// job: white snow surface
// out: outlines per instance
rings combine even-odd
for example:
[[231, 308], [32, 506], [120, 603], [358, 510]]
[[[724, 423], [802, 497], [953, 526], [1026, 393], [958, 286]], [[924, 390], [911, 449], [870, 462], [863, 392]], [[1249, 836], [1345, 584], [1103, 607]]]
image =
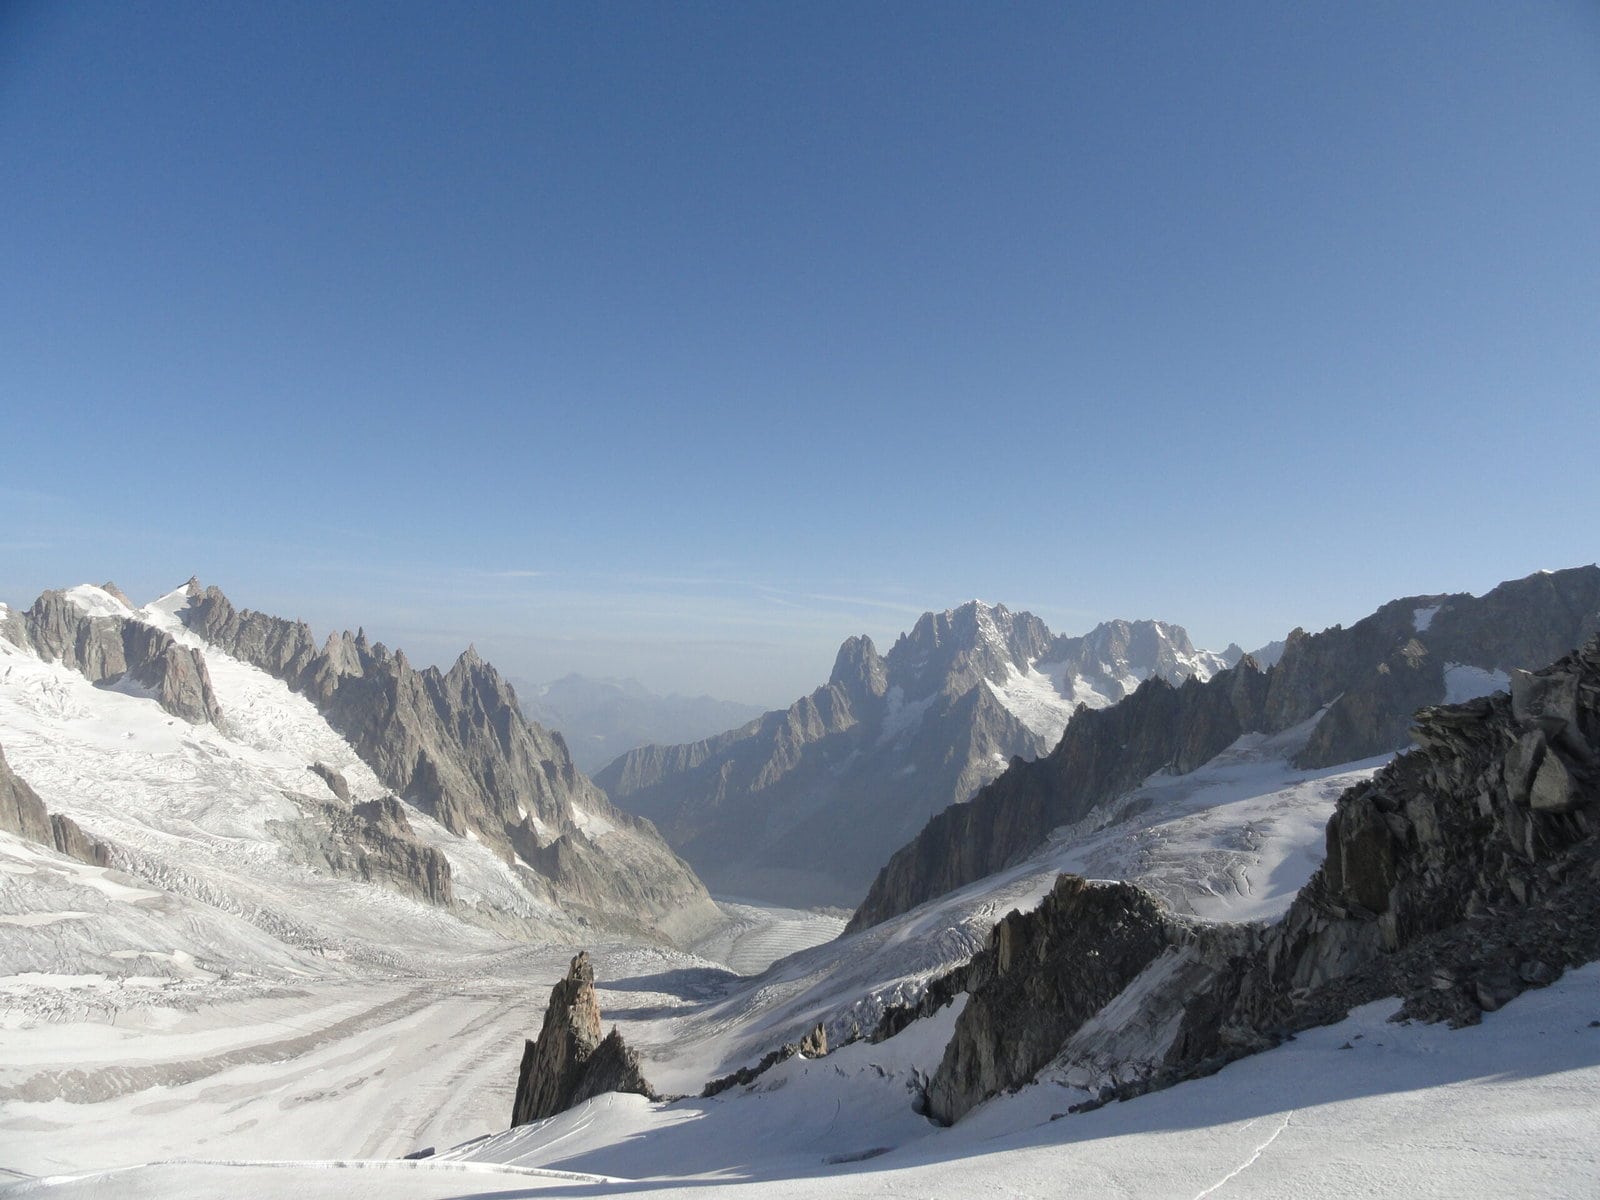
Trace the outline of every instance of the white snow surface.
[[[1163, 956], [1079, 1040], [1090, 1053], [940, 1131], [910, 1109], [915, 1083], [936, 1067], [957, 1012], [952, 1007], [881, 1045], [848, 1044], [822, 1060], [791, 1059], [747, 1087], [671, 1104], [610, 1095], [537, 1125], [505, 1133], [520, 1053], [578, 942], [552, 925], [551, 941], [527, 946], [378, 889], [316, 876], [262, 848], [266, 814], [294, 808], [281, 792], [324, 787], [304, 765], [330, 761], [365, 795], [377, 785], [333, 734], [266, 676], [207, 650], [226, 727], [187, 727], [144, 699], [108, 692], [0, 642], [0, 745], [50, 804], [162, 867], [143, 879], [88, 866], [0, 834], [0, 1168], [0, 1196], [510, 1196], [542, 1191], [666, 1195], [688, 1185], [777, 1197], [967, 1195], [1243, 1196], [1440, 1195], [1600, 1195], [1600, 1029], [1600, 967], [1585, 968], [1462, 1031], [1386, 1024], [1393, 1002], [1179, 1088], [1051, 1122], [1088, 1093], [1095, 1049], [1151, 1050], [1171, 1034], [1127, 1020], [1141, 993], [1181, 977], [1182, 955]], [[999, 916], [1037, 903], [1060, 871], [1137, 881], [1202, 920], [1265, 920], [1280, 914], [1321, 859], [1323, 828], [1341, 788], [1370, 776], [1383, 759], [1308, 772], [1289, 765], [1314, 721], [1272, 738], [1249, 734], [1190, 776], [1158, 775], [1013, 868], [853, 936], [827, 942], [839, 917], [722, 900], [730, 923], [690, 953], [590, 942], [604, 1023], [620, 1028], [659, 1091], [686, 1095], [822, 1021], [835, 1044], [976, 951]], [[462, 878], [493, 879], [458, 838]], [[444, 1154], [404, 1163], [397, 1156], [431, 1145]]]
[[1442, 604], [1416, 608], [1413, 613], [1413, 624], [1415, 632], [1426, 632], [1431, 626], [1432, 621], [1441, 609]]
[[908, 1111], [904, 1081], [931, 1062], [946, 1013], [879, 1046], [850, 1046], [820, 1061], [792, 1060], [749, 1087], [708, 1100], [653, 1105], [637, 1097], [603, 1096], [560, 1116], [414, 1163], [314, 1157], [268, 1163], [195, 1147], [188, 1162], [159, 1162], [107, 1174], [74, 1171], [0, 1187], [4, 1197], [281, 1197], [510, 1197], [548, 1190], [568, 1194], [680, 1197], [686, 1185], [736, 1196], [793, 1198], [935, 1196], [1236, 1197], [1591, 1196], [1600, 1192], [1600, 1034], [1588, 1024], [1600, 1007], [1600, 967], [1589, 966], [1520, 998], [1471, 1029], [1388, 1023], [1396, 1002], [1369, 1004], [1339, 1023], [1175, 1088], [1054, 1121], [1080, 1094], [1055, 1084], [1035, 1084], [988, 1102], [952, 1129], [937, 1129]]
[[1502, 671], [1493, 671], [1470, 665], [1446, 662], [1444, 672], [1446, 689], [1445, 704], [1456, 704], [1510, 689], [1509, 675]]
[[[1101, 661], [1094, 675], [1080, 674], [1070, 663], [1030, 661], [1024, 671], [1011, 662], [1006, 664], [1007, 678], [1001, 683], [986, 679], [985, 684], [1001, 704], [1017, 719], [1052, 745], [1057, 742], [1080, 703], [1094, 709], [1112, 706], [1135, 690], [1149, 677], [1149, 671]], [[1176, 655], [1181, 669], [1204, 682], [1224, 667], [1220, 657], [1203, 649], [1192, 655]], [[1165, 637], [1158, 625], [1157, 632]]]

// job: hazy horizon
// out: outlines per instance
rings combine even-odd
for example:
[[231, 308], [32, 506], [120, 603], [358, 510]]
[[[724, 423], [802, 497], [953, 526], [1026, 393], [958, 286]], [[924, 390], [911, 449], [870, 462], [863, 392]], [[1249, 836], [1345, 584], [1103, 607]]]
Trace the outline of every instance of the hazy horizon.
[[1293, 6], [807, 6], [11, 4], [0, 10], [0, 145], [13, 181], [0, 195], [0, 393], [7, 405], [0, 599], [26, 605], [40, 589], [111, 579], [144, 601], [196, 574], [244, 604], [332, 629], [360, 625], [421, 661], [449, 662], [469, 641], [511, 676], [631, 675], [653, 689], [782, 706], [824, 680], [842, 638], [865, 632], [884, 648], [921, 613], [979, 598], [1031, 611], [1065, 634], [1117, 617], [1176, 621], [1207, 649], [1355, 620], [1395, 595], [1467, 590], [1595, 559], [1590, 523], [1600, 247], [1600, 14], [1589, 4]]

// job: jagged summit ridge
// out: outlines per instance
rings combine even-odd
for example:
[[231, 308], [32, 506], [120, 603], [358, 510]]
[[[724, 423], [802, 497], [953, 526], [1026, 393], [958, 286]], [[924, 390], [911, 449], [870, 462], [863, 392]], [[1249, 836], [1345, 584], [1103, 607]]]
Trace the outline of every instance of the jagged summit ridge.
[[[1049, 751], [1079, 705], [1104, 708], [1151, 675], [1179, 680], [1220, 670], [1221, 659], [1194, 650], [1182, 628], [1157, 622], [1110, 622], [1082, 637], [1057, 636], [1035, 615], [973, 600], [952, 609], [926, 613], [882, 655], [867, 635], [850, 636], [839, 648], [827, 684], [790, 706], [714, 738], [671, 747], [646, 747], [621, 756], [595, 778], [619, 805], [650, 818], [717, 890], [795, 904], [854, 904], [886, 856], [940, 806], [965, 801], [1016, 757], [1033, 758]], [[850, 828], [850, 839], [817, 839], [818, 830]]]
[[1324, 712], [1296, 763], [1306, 767], [1329, 766], [1392, 752], [1406, 744], [1412, 716], [1418, 708], [1505, 687], [1509, 670], [1549, 661], [1600, 630], [1600, 568], [1592, 565], [1505, 582], [1483, 596], [1439, 595], [1397, 599], [1347, 629], [1338, 625], [1314, 635], [1294, 630], [1277, 662], [1263, 673], [1250, 656], [1203, 682], [1198, 675], [1175, 688], [1162, 677], [1148, 679], [1118, 705], [1074, 719], [1053, 751], [1037, 761], [1016, 764], [969, 803], [947, 808], [888, 859], [848, 928], [857, 930], [1004, 868], [1043, 843], [1053, 828], [1076, 821], [1158, 770], [1191, 771], [1246, 732], [1278, 733]]
[[562, 739], [523, 719], [512, 686], [469, 645], [447, 672], [412, 666], [403, 652], [369, 640], [363, 631], [331, 635], [319, 650], [308, 625], [234, 607], [219, 588], [190, 583], [176, 616], [204, 641], [267, 672], [309, 698], [387, 786], [458, 835], [475, 837], [526, 868], [527, 879], [563, 909], [618, 929], [632, 927], [684, 938], [717, 921], [717, 911], [694, 874], [661, 841], [650, 826], [615, 809], [574, 765]]

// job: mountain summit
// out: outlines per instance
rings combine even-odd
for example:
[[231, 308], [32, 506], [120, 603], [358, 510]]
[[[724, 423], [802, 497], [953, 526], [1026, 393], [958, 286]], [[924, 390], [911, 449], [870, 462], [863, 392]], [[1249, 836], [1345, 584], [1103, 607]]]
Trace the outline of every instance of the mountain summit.
[[1053, 634], [1037, 616], [974, 600], [948, 611], [926, 613], [883, 655], [864, 634], [842, 643], [827, 684], [791, 705], [716, 737], [676, 746], [647, 746], [620, 756], [594, 777], [620, 807], [650, 818], [717, 892], [794, 904], [850, 904], [859, 899], [883, 859], [943, 806], [967, 800], [1017, 756], [1031, 759], [1050, 751], [1078, 707], [1105, 708], [1153, 676], [1175, 683], [1194, 675], [1204, 680], [1227, 665], [1223, 657], [1194, 649], [1183, 628], [1156, 621], [1109, 621], [1079, 638]]

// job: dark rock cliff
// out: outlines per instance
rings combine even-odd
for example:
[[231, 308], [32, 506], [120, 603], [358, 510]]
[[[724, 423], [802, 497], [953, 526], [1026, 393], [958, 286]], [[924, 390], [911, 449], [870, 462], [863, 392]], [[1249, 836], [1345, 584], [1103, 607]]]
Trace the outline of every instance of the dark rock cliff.
[[1027, 1081], [1043, 1066], [1105, 1087], [1102, 1096], [1127, 1096], [1211, 1071], [1300, 1029], [1341, 1019], [1354, 1005], [1399, 995], [1404, 1016], [1469, 1024], [1529, 987], [1550, 983], [1564, 968], [1600, 957], [1600, 643], [1600, 637], [1541, 671], [1514, 674], [1512, 692], [1418, 712], [1413, 734], [1417, 747], [1341, 797], [1327, 830], [1328, 857], [1279, 922], [1265, 928], [1206, 925], [1163, 913], [1151, 898], [1126, 884], [1089, 884], [1065, 875], [1037, 911], [1009, 916], [997, 926], [984, 953], [930, 991], [944, 995], [964, 986], [971, 995], [928, 1094], [930, 1114], [950, 1122], [998, 1091]]
[[107, 845], [87, 834], [71, 819], [59, 813], [50, 813], [37, 793], [13, 771], [0, 747], [0, 828], [29, 840], [49, 846], [68, 856], [96, 866], [108, 866], [109, 854]]
[[513, 1105], [512, 1122], [513, 1127], [549, 1117], [606, 1092], [623, 1092], [658, 1098], [643, 1076], [637, 1057], [615, 1029], [602, 1038], [601, 1017], [595, 993], [593, 967], [584, 951], [571, 960], [567, 976], [553, 987], [538, 1039], [526, 1041]]
[[1267, 679], [1248, 658], [1204, 684], [1192, 679], [1177, 688], [1153, 678], [1119, 704], [1108, 709], [1079, 711], [1050, 755], [1034, 762], [1014, 761], [1007, 772], [965, 804], [945, 808], [913, 840], [890, 858], [844, 932], [851, 933], [997, 871], [1043, 842], [1053, 828], [1084, 818], [1094, 807], [1134, 787], [1156, 770], [1176, 765], [1190, 771], [1218, 753], [1246, 731], [1258, 727], [1267, 691]]
[[[46, 591], [24, 612], [10, 614], [0, 625], [0, 636], [31, 649], [47, 662], [57, 662], [84, 675], [90, 682], [104, 686], [133, 686], [150, 696], [166, 711], [192, 724], [219, 722], [222, 713], [202, 654], [178, 645], [170, 635], [142, 622], [113, 615], [91, 615], [81, 608], [63, 591]], [[120, 597], [111, 584], [105, 589]]]
[[1248, 658], [1203, 684], [1191, 681], [1176, 689], [1154, 678], [1112, 709], [1078, 715], [1050, 754], [1035, 762], [1018, 762], [968, 803], [941, 811], [882, 868], [845, 932], [855, 932], [1025, 858], [1058, 825], [1078, 820], [1157, 770], [1192, 771], [1245, 731], [1280, 732], [1327, 709], [1297, 763], [1311, 768], [1389, 753], [1403, 746], [1413, 712], [1445, 699], [1447, 663], [1498, 673], [1539, 665], [1600, 630], [1600, 568], [1589, 566], [1510, 581], [1479, 598], [1465, 595], [1417, 597], [1392, 602], [1348, 629], [1336, 626], [1317, 634], [1291, 632], [1279, 661], [1263, 675]]

